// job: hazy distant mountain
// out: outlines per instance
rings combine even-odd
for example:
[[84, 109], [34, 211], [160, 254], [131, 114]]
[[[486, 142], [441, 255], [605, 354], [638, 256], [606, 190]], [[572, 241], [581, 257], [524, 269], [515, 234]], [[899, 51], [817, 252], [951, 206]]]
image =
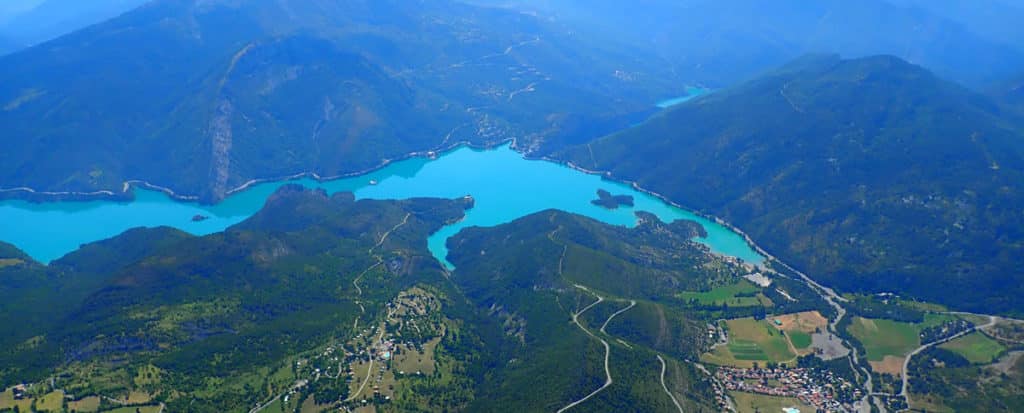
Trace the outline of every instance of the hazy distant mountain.
[[1024, 202], [1024, 121], [991, 100], [940, 79], [924, 69], [890, 56], [847, 60], [830, 58], [806, 58], [748, 83], [684, 104], [635, 128], [618, 133], [566, 153], [565, 157], [585, 168], [610, 171], [617, 177], [635, 181], [678, 202], [721, 216], [746, 230], [770, 251], [823, 281], [847, 291], [895, 291], [974, 310], [1024, 313], [1019, 296], [1024, 290], [1019, 280], [1024, 263], [1024, 218], [1018, 209]]
[[[927, 9], [898, 6], [886, 0], [849, 1], [845, 0], [804, 1], [800, 0], [763, 1], [757, 0], [689, 0], [685, 1], [649, 0], [636, 4], [632, 2], [560, 0], [477, 0], [535, 12], [574, 23], [581, 28], [640, 40], [643, 47], [654, 48], [675, 64], [674, 70], [688, 78], [718, 85], [723, 85], [747, 78], [809, 52], [837, 53], [850, 57], [880, 54], [892, 54], [934, 70], [942, 76], [973, 85], [983, 85], [1002, 80], [1024, 65], [1024, 52], [1003, 45], [971, 30], [984, 23], [962, 26]], [[1014, 14], [986, 29], [1005, 30], [1007, 36], [1017, 35]], [[963, 8], [982, 7], [973, 2], [959, 2]]]
[[956, 0], [888, 0], [896, 4], [911, 7], [918, 7], [963, 25], [968, 29], [990, 41], [1014, 47], [1019, 51], [1024, 51], [1024, 36], [1019, 22], [1024, 21], [1024, 1], [1018, 0], [974, 0], [970, 1]]
[[84, 27], [101, 22], [144, 4], [147, 0], [8, 0], [12, 3], [0, 9], [0, 35], [16, 40], [19, 44], [28, 45], [40, 43]]
[[309, 171], [329, 176], [364, 170], [415, 151], [437, 150], [463, 140], [485, 145], [516, 137], [523, 148], [537, 148], [604, 134], [633, 122], [627, 115], [644, 112], [667, 91], [684, 86], [659, 59], [615, 45], [589, 43], [531, 17], [511, 11], [468, 6], [454, 1], [422, 2], [388, 1], [244, 1], [156, 1], [112, 20], [0, 60], [0, 122], [9, 126], [0, 135], [7, 148], [0, 156], [0, 188], [25, 186], [48, 191], [121, 191], [124, 180], [139, 179], [212, 201], [251, 179], [281, 177]]

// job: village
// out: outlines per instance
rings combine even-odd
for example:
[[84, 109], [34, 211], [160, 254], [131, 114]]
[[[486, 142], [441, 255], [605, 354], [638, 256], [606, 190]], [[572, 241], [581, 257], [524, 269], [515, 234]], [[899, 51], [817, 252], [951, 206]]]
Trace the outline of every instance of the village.
[[[404, 380], [434, 376], [437, 370], [434, 351], [447, 331], [439, 314], [440, 302], [433, 294], [416, 287], [402, 292], [393, 300], [385, 304], [385, 318], [378, 323], [358, 329], [355, 336], [343, 344], [328, 346], [315, 356], [295, 361], [295, 368], [299, 375], [308, 378], [281, 396], [279, 402], [269, 403], [256, 410], [276, 411], [270, 405], [279, 403], [287, 407], [302, 405], [308, 393], [307, 386], [317, 387], [330, 400], [321, 400], [320, 408], [331, 405], [341, 411], [360, 412], [374, 412], [377, 406], [393, 402]], [[338, 383], [342, 388], [324, 393], [323, 388], [334, 385], [329, 383]]]
[[[820, 412], [854, 412], [853, 401], [862, 397], [861, 391], [852, 384], [829, 371], [810, 368], [788, 368], [782, 367], [760, 368], [756, 367], [747, 369], [728, 367], [718, 367], [715, 376], [728, 392], [743, 392], [770, 396], [794, 398]], [[718, 398], [724, 398], [724, 394], [720, 394]]]

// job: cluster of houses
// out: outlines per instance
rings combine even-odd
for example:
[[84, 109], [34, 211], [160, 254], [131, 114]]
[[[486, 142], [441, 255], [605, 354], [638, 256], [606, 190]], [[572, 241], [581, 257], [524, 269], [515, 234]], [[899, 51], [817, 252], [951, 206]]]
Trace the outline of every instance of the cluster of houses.
[[22, 400], [26, 398], [28, 390], [25, 384], [20, 384], [13, 387], [12, 390], [14, 400]]
[[[745, 369], [726, 367], [720, 367], [716, 373], [716, 377], [728, 391], [743, 392], [774, 396], [795, 398], [821, 412], [845, 412], [854, 411], [850, 401], [860, 397], [860, 390], [845, 380], [831, 372], [805, 368], [763, 368]], [[849, 395], [851, 397], [840, 397], [840, 393]]]

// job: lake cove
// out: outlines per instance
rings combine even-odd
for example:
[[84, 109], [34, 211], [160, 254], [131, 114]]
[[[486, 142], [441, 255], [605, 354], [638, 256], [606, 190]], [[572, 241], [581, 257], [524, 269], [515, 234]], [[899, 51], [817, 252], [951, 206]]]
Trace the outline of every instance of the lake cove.
[[[444, 154], [435, 159], [415, 158], [393, 163], [380, 170], [360, 176], [323, 182], [308, 179], [258, 184], [230, 196], [214, 206], [173, 200], [163, 192], [135, 189], [136, 200], [129, 202], [101, 201], [36, 203], [14, 200], [0, 201], [0, 240], [13, 244], [41, 262], [49, 262], [77, 249], [82, 244], [112, 237], [134, 227], [170, 226], [197, 235], [214, 233], [240, 222], [258, 211], [273, 192], [285, 183], [295, 183], [312, 188], [321, 188], [330, 193], [350, 190], [359, 199], [401, 199], [419, 197], [453, 198], [471, 195], [476, 203], [461, 222], [443, 228], [428, 239], [429, 248], [438, 259], [447, 264], [446, 240], [464, 228], [474, 226], [493, 226], [548, 209], [557, 209], [587, 216], [611, 224], [632, 226], [636, 224], [635, 211], [648, 211], [667, 223], [679, 219], [693, 219], [705, 228], [708, 237], [694, 239], [718, 253], [739, 258], [751, 263], [761, 263], [764, 259], [747, 244], [743, 237], [712, 221], [666, 203], [657, 197], [639, 191], [626, 184], [612, 182], [551, 162], [525, 159], [506, 144], [495, 149], [480, 150], [463, 147]], [[633, 197], [635, 206], [611, 210], [591, 203], [598, 188]]]

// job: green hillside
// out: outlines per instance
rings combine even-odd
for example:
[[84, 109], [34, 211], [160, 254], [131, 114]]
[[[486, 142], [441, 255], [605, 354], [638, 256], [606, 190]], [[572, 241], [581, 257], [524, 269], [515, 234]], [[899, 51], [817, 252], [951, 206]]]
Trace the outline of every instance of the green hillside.
[[[258, 2], [157, 0], [114, 19], [0, 59], [0, 123], [6, 125], [0, 136], [6, 147], [0, 154], [0, 188], [28, 187], [38, 191], [69, 192], [109, 191], [121, 197], [125, 180], [141, 180], [211, 202], [251, 180], [315, 173], [325, 177], [363, 171], [416, 152], [444, 149], [462, 141], [485, 146], [517, 137], [523, 150], [556, 147], [607, 133], [641, 119], [677, 78], [657, 60], [620, 44], [593, 44], [529, 16], [503, 9], [470, 6], [454, 0], [412, 3], [396, 1], [300, 1]], [[30, 196], [23, 192], [4, 192], [3, 196]]]
[[1015, 207], [1024, 201], [1020, 185], [1024, 176], [1024, 121], [992, 100], [940, 79], [924, 69], [889, 56], [845, 60], [812, 55], [751, 81], [681, 105], [639, 126], [564, 152], [559, 156], [585, 168], [607, 171], [689, 206], [720, 216], [744, 229], [767, 250], [824, 282], [848, 291], [895, 291], [965, 309], [1021, 313], [1021, 284], [1014, 281], [1024, 267], [1024, 218]]
[[[546, 211], [494, 228], [471, 228], [450, 239], [451, 260], [458, 268], [450, 274], [428, 252], [425, 238], [443, 225], [460, 219], [472, 200], [415, 199], [402, 201], [354, 200], [351, 194], [328, 195], [287, 185], [274, 194], [259, 213], [224, 232], [196, 238], [169, 228], [138, 229], [84, 247], [44, 267], [10, 246], [0, 244], [0, 321], [17, 327], [0, 338], [0, 384], [35, 383], [28, 402], [43, 403], [64, 391], [78, 404], [110, 409], [123, 403], [143, 409], [178, 411], [245, 411], [263, 402], [272, 407], [306, 405], [315, 412], [356, 406], [366, 397], [386, 411], [551, 411], [565, 406], [602, 387], [605, 380], [605, 345], [613, 383], [576, 407], [583, 411], [666, 411], [675, 407], [660, 382], [663, 357], [667, 387], [687, 411], [716, 411], [718, 407], [709, 378], [688, 362], [707, 350], [706, 323], [730, 310], [741, 317], [757, 310], [746, 306], [731, 310], [680, 298], [681, 291], [708, 291], [737, 283], [747, 271], [690, 240], [701, 231], [693, 222], [662, 223], [642, 212], [640, 225], [632, 230], [561, 212]], [[360, 354], [386, 342], [398, 343], [390, 362], [381, 361], [381, 373]], [[824, 306], [797, 285], [780, 281], [779, 287], [758, 291], [783, 301], [773, 290], [783, 287], [800, 300], [792, 305]], [[362, 377], [381, 393], [370, 398]]]
[[[604, 348], [596, 339], [589, 338], [572, 323], [572, 315], [602, 297], [602, 301], [579, 316], [583, 325], [595, 332], [608, 322], [604, 333], [596, 334], [610, 344], [612, 385], [577, 407], [585, 411], [671, 411], [670, 399], [658, 390], [656, 351], [680, 363], [672, 369], [672, 392], [685, 402], [684, 411], [716, 411], [710, 384], [691, 364], [680, 361], [696, 359], [706, 346], [704, 317], [674, 295], [684, 289], [698, 290], [731, 279], [734, 283], [739, 269], [711, 255], [689, 239], [696, 233], [692, 223], [682, 222], [665, 225], [646, 215], [637, 229], [608, 226], [589, 219], [555, 211], [547, 211], [493, 228], [465, 230], [449, 241], [449, 260], [457, 267], [452, 279], [475, 305], [503, 323], [506, 335], [516, 338], [519, 344], [507, 350], [516, 362], [495, 373], [481, 389], [479, 401], [470, 408], [481, 411], [554, 411], [602, 386]], [[626, 309], [620, 314], [608, 321], [614, 313]]]
[[[55, 371], [62, 372], [56, 385], [68, 393], [119, 398], [137, 392], [167, 404], [169, 410], [240, 411], [291, 384], [269, 374], [297, 355], [313, 350], [336, 337], [349, 335], [362, 307], [373, 316], [399, 291], [421, 282], [444, 286], [441, 266], [427, 253], [425, 238], [446, 222], [460, 218], [466, 205], [463, 200], [355, 201], [343, 194], [332, 197], [288, 186], [279, 191], [254, 218], [223, 233], [200, 238], [182, 236], [170, 229], [134, 230], [113, 239], [91, 244], [46, 268], [29, 262], [2, 268], [6, 287], [1, 291], [5, 325], [22, 325], [5, 335], [0, 361], [0, 379], [5, 385], [40, 379]], [[85, 294], [49, 279], [73, 280], [97, 276], [102, 273], [102, 281], [87, 283]], [[131, 377], [141, 370], [153, 369], [146, 380]], [[363, 291], [352, 285], [358, 275]], [[38, 306], [42, 302], [54, 302], [54, 306]], [[316, 389], [328, 391], [323, 383]]]

